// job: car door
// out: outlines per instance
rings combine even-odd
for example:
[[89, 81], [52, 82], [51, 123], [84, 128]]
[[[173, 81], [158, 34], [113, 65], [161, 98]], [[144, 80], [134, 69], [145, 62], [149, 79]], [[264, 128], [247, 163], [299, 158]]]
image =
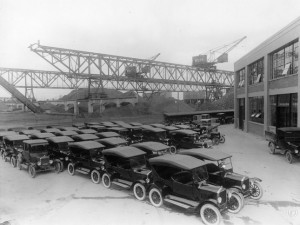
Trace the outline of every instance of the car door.
[[174, 175], [171, 179], [172, 180], [173, 192], [176, 194], [188, 199], [194, 200], [194, 190], [196, 186], [195, 185], [193, 181], [193, 178], [192, 173], [188, 172], [189, 171], [185, 171]]
[[128, 159], [119, 158], [117, 163], [116, 164], [115, 168], [114, 168], [117, 173], [119, 174], [121, 178], [127, 180], [132, 180], [130, 179], [131, 177], [131, 173], [132, 175], [131, 170], [130, 163]]

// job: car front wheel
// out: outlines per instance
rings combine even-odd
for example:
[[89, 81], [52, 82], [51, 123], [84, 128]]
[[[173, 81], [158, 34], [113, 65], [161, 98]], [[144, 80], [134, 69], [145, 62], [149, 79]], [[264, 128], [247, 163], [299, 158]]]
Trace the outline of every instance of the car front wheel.
[[270, 142], [269, 145], [269, 150], [270, 154], [275, 154], [276, 147], [274, 143], [272, 142]]
[[221, 220], [221, 216], [220, 212], [217, 207], [209, 203], [207, 203], [203, 205], [200, 210], [200, 215], [202, 220], [206, 225], [210, 225], [214, 224], [215, 225], [219, 224]]
[[75, 173], [75, 167], [73, 163], [69, 163], [68, 166], [68, 172], [72, 177]]
[[93, 183], [98, 184], [99, 184], [101, 179], [100, 178], [100, 174], [97, 170], [93, 170], [91, 173], [91, 178]]
[[149, 193], [149, 197], [151, 204], [155, 206], [155, 207], [159, 207], [163, 204], [163, 200], [161, 192], [156, 188], [152, 188]]
[[30, 176], [33, 178], [36, 176], [36, 171], [35, 167], [30, 165], [28, 171]]
[[243, 202], [239, 194], [235, 193], [232, 193], [231, 197], [228, 201], [228, 210], [230, 213], [234, 213], [235, 214], [239, 212], [241, 210], [243, 206]]
[[169, 150], [170, 154], [176, 154], [177, 152], [177, 150], [175, 146], [171, 146]]
[[141, 201], [145, 199], [146, 197], [146, 188], [140, 183], [136, 183], [133, 188], [134, 195], [137, 199]]
[[285, 156], [288, 162], [291, 164], [293, 163], [294, 158], [291, 152], [289, 151], [288, 151]]
[[104, 173], [102, 177], [102, 183], [104, 187], [109, 188], [111, 187], [111, 181], [110, 176], [106, 173]]
[[255, 181], [251, 184], [250, 182], [250, 187], [251, 193], [250, 198], [257, 200], [259, 200], [263, 195], [263, 190], [261, 186], [258, 182]]
[[221, 136], [219, 142], [221, 143], [225, 143], [225, 137], [223, 136]]
[[54, 169], [56, 173], [59, 173], [61, 170], [61, 166], [60, 162], [54, 162], [54, 168], [56, 169]]

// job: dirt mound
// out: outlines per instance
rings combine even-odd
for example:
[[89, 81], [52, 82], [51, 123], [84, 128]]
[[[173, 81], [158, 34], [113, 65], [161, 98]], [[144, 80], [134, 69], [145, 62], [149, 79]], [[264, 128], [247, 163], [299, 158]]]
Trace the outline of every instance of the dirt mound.
[[199, 111], [212, 110], [231, 109], [235, 108], [234, 107], [234, 94], [232, 90], [231, 92], [227, 93], [224, 97], [218, 100], [217, 101], [204, 103], [198, 106], [197, 110]]

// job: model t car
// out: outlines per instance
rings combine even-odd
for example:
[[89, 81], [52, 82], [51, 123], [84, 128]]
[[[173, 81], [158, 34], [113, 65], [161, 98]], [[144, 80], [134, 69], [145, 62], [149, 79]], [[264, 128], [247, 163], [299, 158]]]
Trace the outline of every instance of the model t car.
[[138, 200], [145, 200], [147, 192], [151, 179], [150, 175], [151, 171], [146, 165], [145, 152], [131, 146], [123, 146], [125, 147], [120, 147], [108, 149], [103, 151], [103, 154], [105, 162], [105, 172], [102, 177], [102, 182], [105, 187], [108, 188], [113, 184], [117, 185], [124, 188], [128, 189], [132, 188], [135, 196]]
[[24, 139], [25, 140], [28, 140], [29, 138], [28, 136], [24, 135], [14, 135], [10, 136], [5, 136], [3, 139], [3, 145], [4, 147], [2, 155], [5, 161], [10, 161], [11, 165], [14, 167], [16, 167], [16, 157], [18, 153], [18, 149], [21, 148], [22, 148]]
[[188, 210], [193, 210], [199, 212], [202, 220], [206, 224], [218, 224], [221, 220], [221, 213], [227, 209], [227, 190], [220, 186], [211, 185], [206, 182], [208, 176], [204, 162], [193, 157], [181, 155], [164, 155], [148, 159], [152, 170], [153, 183], [150, 187], [149, 192], [149, 199], [153, 206], [160, 207], [165, 202], [169, 203]]
[[103, 168], [103, 157], [102, 153], [104, 146], [98, 142], [92, 141], [80, 141], [82, 142], [77, 142], [69, 144], [69, 149], [70, 153], [68, 157], [69, 162], [68, 167], [68, 173], [73, 176], [77, 172], [88, 175], [89, 174], [93, 183], [98, 184], [101, 180], [101, 176]]
[[277, 152], [284, 155], [289, 163], [293, 163], [294, 159], [298, 158], [299, 160], [300, 156], [300, 128], [292, 127], [285, 127], [283, 128], [278, 128], [276, 132], [276, 134], [272, 132], [268, 131], [265, 132], [265, 135], [268, 142], [269, 140], [269, 150], [271, 154], [275, 154]]
[[218, 150], [212, 149], [188, 149], [190, 150], [183, 151], [179, 154], [188, 155], [204, 161], [209, 164], [206, 165], [209, 177], [208, 176], [208, 181], [217, 185], [221, 185], [226, 188], [230, 189], [233, 192], [242, 194], [240, 196], [243, 202], [245, 197], [249, 197], [256, 200], [260, 199], [263, 194], [262, 186], [258, 183], [262, 181], [258, 178], [250, 178], [244, 175], [239, 174], [233, 172], [233, 168], [231, 160], [232, 156]]
[[60, 167], [61, 163], [59, 160], [51, 159], [50, 158], [48, 152], [48, 143], [46, 140], [40, 139], [36, 139], [32, 140], [27, 140], [23, 141], [23, 149], [19, 149], [19, 153], [17, 157], [17, 166], [20, 170], [24, 169], [28, 170], [30, 176], [33, 178], [35, 177], [37, 172], [45, 171], [54, 170], [58, 173], [60, 172]]
[[143, 141], [152, 141], [164, 143], [164, 144], [169, 145], [169, 139], [167, 137], [166, 132], [165, 130], [161, 128], [156, 128], [151, 127], [147, 128], [144, 128], [142, 129]]
[[3, 155], [5, 147], [4, 144], [4, 137], [6, 136], [17, 135], [19, 134], [13, 131], [1, 131], [0, 134], [0, 153], [2, 158], [4, 159]]
[[70, 153], [69, 150], [69, 143], [71, 143], [75, 141], [71, 138], [67, 136], [58, 136], [54, 137], [46, 138], [49, 144], [48, 148], [50, 156], [54, 157], [59, 159], [61, 163], [60, 170], [63, 171], [65, 165], [66, 167], [68, 162], [68, 157]]
[[159, 142], [139, 142], [141, 143], [132, 144], [131, 146], [135, 147], [145, 152], [146, 152], [146, 158], [150, 158], [155, 157], [161, 155], [163, 155], [167, 153], [170, 153], [170, 146], [163, 144]]

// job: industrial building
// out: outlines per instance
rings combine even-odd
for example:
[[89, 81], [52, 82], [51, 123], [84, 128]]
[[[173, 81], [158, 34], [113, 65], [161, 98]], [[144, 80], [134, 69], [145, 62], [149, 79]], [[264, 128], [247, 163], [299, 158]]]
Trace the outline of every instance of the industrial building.
[[300, 127], [300, 97], [299, 99], [300, 88], [299, 71], [298, 67], [300, 63], [299, 54], [300, 17], [295, 20], [279, 31], [234, 63], [235, 79], [234, 87], [235, 103], [235, 127], [248, 132], [263, 136], [266, 130], [275, 132], [278, 127]]

